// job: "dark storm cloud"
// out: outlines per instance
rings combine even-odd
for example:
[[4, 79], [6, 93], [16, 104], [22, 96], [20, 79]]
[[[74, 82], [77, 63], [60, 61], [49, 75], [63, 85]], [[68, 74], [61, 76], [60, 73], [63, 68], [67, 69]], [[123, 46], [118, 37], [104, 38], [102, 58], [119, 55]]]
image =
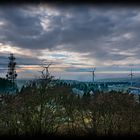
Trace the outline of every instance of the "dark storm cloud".
[[[60, 49], [68, 51], [83, 53], [89, 53], [87, 57], [96, 59], [100, 61], [105, 60], [123, 60], [130, 57], [134, 57], [139, 58], [139, 45], [140, 13], [140, 9], [134, 7], [130, 8], [124, 7], [117, 8], [111, 7], [104, 7], [80, 6], [76, 7], [72, 6], [67, 7], [57, 6], [52, 7], [52, 11], [48, 11], [47, 7], [42, 6], [43, 10], [38, 7], [33, 7], [23, 7], [0, 7], [0, 21], [6, 23], [0, 27], [0, 33], [1, 31], [0, 40], [1, 43], [13, 45], [22, 48], [26, 48], [34, 50], [37, 49], [48, 49], [55, 50]], [[45, 20], [45, 19], [49, 20], [49, 25], [48, 30], [45, 30], [42, 25], [42, 19]], [[49, 12], [53, 12], [55, 9], [58, 14], [49, 15]], [[125, 54], [118, 54], [122, 51], [125, 52], [125, 51], [130, 52]], [[114, 53], [112, 53], [113, 48], [119, 49]], [[61, 44], [61, 48], [57, 47]]]
[[5, 55], [4, 57], [4, 55], [0, 53], [0, 75], [2, 73], [6, 73], [7, 71], [7, 59]]
[[35, 57], [31, 57], [27, 56], [29, 57], [22, 55], [23, 56], [19, 55], [16, 55], [16, 57], [17, 61], [16, 59], [17, 65], [21, 66], [19, 65], [26, 65], [24, 66], [29, 65], [41, 65], [42, 64], [41, 60], [40, 60]]
[[[20, 65], [26, 65], [24, 66], [33, 65], [41, 65], [42, 64], [41, 60], [40, 60], [35, 57], [30, 56], [32, 57], [30, 57], [25, 55], [20, 55], [16, 54], [14, 55], [16, 58], [16, 60], [15, 60], [17, 64], [18, 69], [20, 67], [22, 66]], [[3, 68], [7, 69], [5, 68], [8, 68], [9, 58], [7, 57], [11, 56], [7, 53], [0, 53], [0, 66], [1, 70]]]
[[[4, 39], [1, 39], [1, 42], [5, 44], [5, 43], [9, 43], [11, 45], [17, 46], [23, 48], [35, 49], [48, 48], [53, 46], [57, 41], [55, 41], [56, 36], [58, 36], [58, 31], [56, 28], [54, 33], [53, 31], [50, 32], [44, 32], [40, 23], [40, 18], [35, 16], [30, 16], [32, 15], [25, 14], [23, 9], [18, 7], [2, 7], [1, 10], [1, 16], [0, 21], [2, 21], [6, 24], [4, 26], [0, 28], [1, 34], [2, 35], [4, 36]], [[30, 14], [30, 11], [29, 12]]]

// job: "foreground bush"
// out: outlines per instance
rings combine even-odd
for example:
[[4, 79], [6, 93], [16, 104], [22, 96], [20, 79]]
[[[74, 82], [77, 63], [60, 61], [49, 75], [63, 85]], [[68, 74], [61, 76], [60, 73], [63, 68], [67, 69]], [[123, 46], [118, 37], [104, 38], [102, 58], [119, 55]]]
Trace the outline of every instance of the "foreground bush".
[[3, 95], [2, 100], [0, 104], [0, 135], [34, 135], [39, 134], [75, 135], [86, 135], [90, 134], [95, 135], [109, 135], [140, 134], [140, 104], [134, 100], [133, 95], [121, 93], [114, 92], [104, 93], [97, 93], [93, 95], [87, 94], [86, 96], [80, 97], [72, 93], [71, 87], [66, 85], [54, 84], [50, 82], [35, 82], [25, 86], [19, 93], [11, 95]]

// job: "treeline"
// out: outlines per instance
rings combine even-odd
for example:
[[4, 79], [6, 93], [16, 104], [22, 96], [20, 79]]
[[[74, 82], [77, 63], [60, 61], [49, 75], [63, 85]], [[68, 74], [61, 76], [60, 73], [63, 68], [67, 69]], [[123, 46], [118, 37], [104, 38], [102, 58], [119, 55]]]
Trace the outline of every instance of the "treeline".
[[0, 78], [0, 91], [1, 93], [5, 93], [9, 91], [7, 90], [11, 90], [13, 85], [12, 86], [12, 82], [4, 78]]
[[5, 94], [1, 96], [0, 109], [0, 135], [29, 135], [33, 136], [38, 134], [68, 136], [72, 136], [101, 135], [140, 135], [140, 103], [136, 101], [132, 94], [117, 92], [114, 91], [106, 93], [99, 92], [91, 95], [89, 94], [85, 94], [81, 97], [73, 93], [71, 88], [69, 85], [57, 84], [50, 78], [46, 78], [39, 81], [32, 82], [29, 84], [24, 86], [19, 93], [15, 94]]

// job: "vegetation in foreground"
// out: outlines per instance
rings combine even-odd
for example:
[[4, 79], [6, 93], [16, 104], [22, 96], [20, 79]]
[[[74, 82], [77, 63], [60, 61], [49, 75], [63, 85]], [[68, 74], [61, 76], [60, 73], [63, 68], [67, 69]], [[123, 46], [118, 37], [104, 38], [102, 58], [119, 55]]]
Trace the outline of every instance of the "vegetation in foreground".
[[88, 94], [88, 93], [81, 97], [74, 94], [72, 92], [70, 85], [64, 85], [59, 83], [55, 83], [50, 76], [46, 78], [39, 81], [33, 82], [27, 85], [23, 86], [20, 92], [16, 94], [4, 94], [1, 96], [0, 109], [0, 135], [14, 135], [19, 136], [28, 135], [33, 136], [38, 134], [66, 136], [76, 136], [97, 135], [101, 136], [112, 135], [140, 135], [140, 103], [136, 101], [132, 94], [117, 92], [112, 91], [107, 93], [98, 92], [92, 95]]

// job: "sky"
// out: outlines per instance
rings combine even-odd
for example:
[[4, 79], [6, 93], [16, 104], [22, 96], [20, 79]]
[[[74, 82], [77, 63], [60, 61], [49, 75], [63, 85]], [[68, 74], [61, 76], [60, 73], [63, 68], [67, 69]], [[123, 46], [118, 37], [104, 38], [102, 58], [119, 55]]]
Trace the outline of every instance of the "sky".
[[140, 7], [132, 6], [116, 6], [106, 5], [102, 6], [94, 5], [51, 5], [47, 4], [29, 5], [24, 5], [0, 6], [0, 76], [5, 76], [7, 71], [8, 57], [10, 53], [14, 53], [17, 63], [16, 70], [18, 74], [18, 78], [34, 78], [39, 76], [42, 69], [41, 64], [45, 66], [50, 63], [52, 63], [49, 70], [51, 74], [57, 78], [64, 79], [88, 81], [92, 81], [92, 68], [96, 66], [95, 75], [95, 79], [123, 77], [128, 77], [131, 67], [136, 75], [134, 76], [139, 76], [140, 72]]

